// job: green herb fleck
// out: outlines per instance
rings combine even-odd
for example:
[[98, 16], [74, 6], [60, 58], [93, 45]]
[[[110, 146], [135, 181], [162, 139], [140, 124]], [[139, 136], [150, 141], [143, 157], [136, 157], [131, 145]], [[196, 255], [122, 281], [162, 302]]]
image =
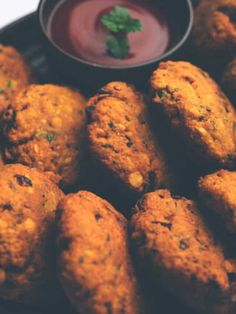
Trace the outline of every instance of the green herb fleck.
[[107, 36], [106, 41], [107, 46], [108, 50], [113, 56], [117, 58], [122, 59], [126, 57], [129, 51], [129, 46], [128, 33], [133, 32], [138, 32], [142, 30], [143, 26], [139, 20], [135, 19], [130, 16], [129, 10], [126, 9], [120, 6], [115, 6], [111, 11], [111, 12], [107, 14], [102, 16], [101, 20], [102, 24], [106, 27], [109, 32], [110, 30], [110, 35]]
[[54, 131], [52, 132], [48, 132], [42, 131], [37, 133], [38, 136], [43, 138], [47, 140], [50, 143], [55, 140], [58, 135], [58, 133]]
[[13, 81], [11, 80], [10, 79], [7, 83], [7, 88], [12, 88], [13, 86]]
[[161, 100], [165, 100], [167, 90], [166, 92], [166, 89], [162, 89], [158, 91], [157, 90], [157, 95]]
[[0, 88], [0, 94], [6, 93], [4, 92], [6, 91], [2, 88]]
[[165, 100], [167, 96], [171, 97], [172, 100], [175, 100], [175, 95], [174, 95], [178, 90], [178, 88], [174, 88], [172, 91], [168, 85], [166, 87], [157, 91], [156, 94], [163, 102]]
[[47, 133], [46, 132], [45, 137], [48, 141], [48, 142], [52, 143], [51, 142], [56, 139], [57, 135], [57, 133], [55, 132], [50, 132], [52, 133]]

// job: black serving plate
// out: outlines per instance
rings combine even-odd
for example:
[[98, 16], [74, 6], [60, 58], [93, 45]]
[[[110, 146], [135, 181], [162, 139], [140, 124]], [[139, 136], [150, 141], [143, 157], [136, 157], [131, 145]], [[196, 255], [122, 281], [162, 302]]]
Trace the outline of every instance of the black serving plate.
[[[32, 66], [35, 72], [35, 74], [39, 83], [63, 83], [62, 79], [54, 75], [50, 69], [50, 67], [41, 44], [41, 34], [37, 23], [36, 14], [32, 13], [16, 21], [0, 30], [0, 43], [14, 46], [17, 50], [21, 52]], [[150, 300], [152, 300], [151, 294], [155, 289], [155, 296], [158, 288], [160, 298], [155, 298], [154, 306], [149, 306], [153, 309], [149, 313], [156, 314], [174, 314], [178, 313], [185, 314], [193, 314], [192, 310], [186, 308], [182, 305], [174, 298], [160, 288], [156, 287], [150, 287], [150, 282], [147, 290], [146, 288], [145, 293]], [[75, 314], [68, 303], [66, 300], [58, 300], [58, 306], [51, 308], [45, 308], [43, 304], [40, 308], [31, 307], [0, 301], [0, 314]], [[152, 304], [153, 300], [149, 302]], [[196, 4], [196, 0], [193, 2]]]

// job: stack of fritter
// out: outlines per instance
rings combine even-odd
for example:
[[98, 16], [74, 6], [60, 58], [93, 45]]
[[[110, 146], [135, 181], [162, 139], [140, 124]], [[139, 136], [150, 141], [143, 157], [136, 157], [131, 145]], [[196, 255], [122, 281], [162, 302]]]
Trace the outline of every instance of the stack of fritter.
[[[61, 287], [75, 310], [81, 314], [131, 314], [164, 313], [162, 308], [158, 309], [159, 295], [157, 286], [162, 286], [189, 307], [200, 313], [213, 314], [236, 314], [236, 248], [233, 242], [227, 243], [226, 238], [235, 240], [236, 228], [236, 111], [234, 106], [214, 80], [204, 71], [191, 63], [183, 61], [169, 61], [161, 63], [151, 76], [149, 82], [150, 90], [144, 95], [126, 82], [110, 82], [86, 102], [80, 92], [64, 86], [32, 84], [32, 71], [23, 58], [14, 48], [0, 46], [0, 118], [2, 159], [0, 173], [0, 298], [4, 300], [41, 305], [56, 302], [62, 295]], [[236, 30], [234, 19], [235, 2], [228, 0], [203, 0], [197, 8], [192, 42], [202, 56], [220, 58], [225, 51], [232, 60], [236, 47]], [[225, 89], [233, 100], [235, 91], [235, 60], [228, 66], [223, 79]], [[152, 310], [147, 297], [151, 292], [157, 302]], [[127, 209], [122, 204], [130, 204], [131, 199], [134, 205]], [[106, 194], [111, 204], [103, 199]]]

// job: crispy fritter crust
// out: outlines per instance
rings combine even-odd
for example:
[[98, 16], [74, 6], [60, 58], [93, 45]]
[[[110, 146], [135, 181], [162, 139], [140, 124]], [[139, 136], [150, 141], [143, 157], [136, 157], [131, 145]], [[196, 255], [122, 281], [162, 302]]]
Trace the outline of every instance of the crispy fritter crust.
[[4, 153], [8, 162], [18, 162], [31, 167], [35, 167], [41, 171], [50, 172], [55, 179], [59, 181], [62, 188], [67, 188], [76, 184], [80, 173], [81, 167], [80, 161], [83, 154], [84, 129], [85, 125], [85, 103], [83, 98], [79, 93], [67, 88], [54, 85], [31, 85], [16, 96], [14, 102], [8, 107], [3, 116], [3, 130], [6, 142]]
[[199, 189], [200, 199], [203, 205], [216, 214], [220, 218], [220, 222], [227, 228], [230, 233], [236, 233], [236, 172], [232, 172], [224, 170], [221, 170], [217, 172], [206, 176], [201, 178], [198, 183]]
[[14, 97], [20, 90], [28, 85], [32, 82], [32, 72], [29, 66], [21, 55], [14, 48], [9, 46], [5, 46], [0, 44], [0, 113], [9, 105]]
[[95, 158], [125, 187], [132, 191], [140, 193], [146, 190], [152, 190], [160, 186], [170, 186], [171, 179], [164, 156], [157, 139], [154, 136], [150, 127], [147, 109], [142, 97], [132, 86], [121, 82], [111, 82], [101, 89], [97, 95], [89, 100], [87, 107], [89, 121], [88, 128], [88, 138], [91, 151]]
[[55, 214], [57, 205], [62, 196], [62, 192], [42, 173], [19, 164], [14, 165], [7, 165], [0, 171], [0, 296], [2, 299], [28, 303], [40, 303], [51, 297], [50, 289], [52, 285], [52, 274], [48, 264], [50, 254], [47, 246], [50, 241], [50, 235], [55, 218]]
[[80, 193], [67, 195], [60, 203], [59, 208], [59, 233], [57, 242], [59, 251], [59, 276], [63, 285], [67, 295], [78, 312], [82, 314], [105, 314], [109, 313], [118, 314], [124, 313], [129, 314], [140, 313], [138, 301], [137, 284], [134, 275], [128, 250], [127, 235], [127, 222], [125, 218], [112, 207], [109, 203], [97, 196], [89, 192], [83, 191], [78, 192]]
[[5, 164], [6, 164], [3, 157], [3, 154], [0, 148], [0, 171], [4, 168]]
[[236, 308], [234, 302], [230, 299], [231, 293], [230, 284], [223, 254], [221, 247], [217, 246], [212, 235], [206, 226], [199, 213], [194, 202], [183, 198], [172, 197], [169, 191], [165, 190], [159, 190], [152, 193], [146, 194], [143, 198], [136, 206], [131, 222], [131, 236], [137, 250], [138, 257], [145, 270], [151, 273], [152, 278], [156, 278], [157, 283], [160, 279], [167, 288], [201, 313], [235, 313]]
[[153, 102], [160, 107], [172, 127], [181, 139], [185, 142], [192, 153], [192, 158], [201, 163], [211, 168], [222, 166], [230, 168], [234, 166], [236, 157], [235, 148], [235, 126], [236, 116], [235, 109], [216, 83], [205, 72], [193, 65], [187, 62], [176, 62], [169, 61], [160, 64], [159, 68], [154, 72], [151, 78], [151, 85], [153, 93]]
[[195, 15], [193, 31], [192, 37], [194, 45], [198, 52], [200, 54], [206, 58], [208, 57], [225, 59], [226, 58], [230, 59], [231, 55], [235, 55], [236, 49], [236, 31], [235, 20], [236, 4], [235, 0], [202, 0], [198, 6], [195, 11]]
[[222, 79], [222, 85], [226, 91], [230, 98], [232, 98], [233, 101], [236, 101], [236, 58], [234, 58], [227, 66], [224, 72]]

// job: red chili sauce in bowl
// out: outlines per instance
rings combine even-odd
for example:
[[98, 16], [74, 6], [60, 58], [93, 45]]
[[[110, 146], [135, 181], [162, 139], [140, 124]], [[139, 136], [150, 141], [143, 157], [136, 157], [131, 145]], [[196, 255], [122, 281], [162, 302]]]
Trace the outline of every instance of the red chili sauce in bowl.
[[[96, 64], [111, 66], [128, 66], [142, 63], [153, 59], [164, 54], [177, 40], [176, 36], [177, 32], [173, 28], [171, 24], [172, 19], [167, 11], [161, 5], [158, 5], [158, 0], [152, 1], [113, 0], [112, 0], [63, 0], [58, 2], [51, 14], [48, 23], [47, 28], [49, 36], [54, 43], [68, 53], [80, 59]], [[106, 38], [109, 33], [107, 29], [101, 24], [101, 17], [111, 11], [116, 6], [121, 6], [128, 9], [131, 17], [140, 20], [143, 26], [142, 30], [136, 33], [128, 33], [130, 48], [128, 55], [122, 59], [118, 59], [108, 53], [106, 43]]]

